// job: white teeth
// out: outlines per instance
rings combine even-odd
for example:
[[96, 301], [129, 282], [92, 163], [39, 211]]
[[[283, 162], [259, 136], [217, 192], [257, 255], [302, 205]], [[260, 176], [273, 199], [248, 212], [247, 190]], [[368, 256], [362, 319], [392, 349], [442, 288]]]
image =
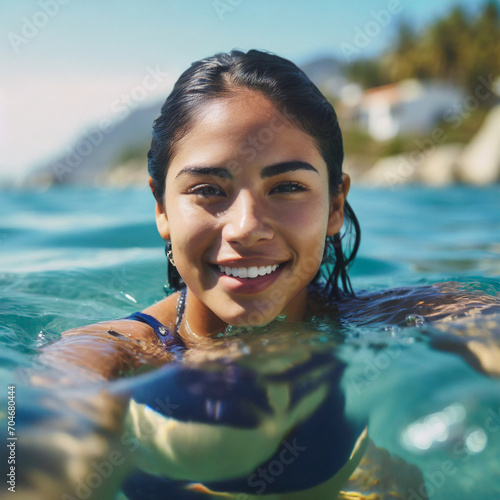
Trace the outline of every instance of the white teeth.
[[248, 278], [254, 278], [258, 276], [259, 274], [258, 268], [254, 266], [255, 267], [252, 267], [248, 268]]
[[244, 278], [255, 278], [259, 276], [263, 276], [271, 273], [275, 271], [280, 266], [277, 264], [273, 265], [256, 267], [258, 266], [253, 266], [248, 268], [244, 267], [234, 268], [228, 267], [218, 266], [221, 273], [223, 273], [229, 276]]

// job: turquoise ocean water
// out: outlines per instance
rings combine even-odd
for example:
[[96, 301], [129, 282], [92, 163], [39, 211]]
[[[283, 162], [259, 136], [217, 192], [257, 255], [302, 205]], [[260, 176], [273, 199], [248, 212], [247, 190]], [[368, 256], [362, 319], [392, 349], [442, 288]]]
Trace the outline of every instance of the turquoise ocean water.
[[[327, 338], [330, 332], [339, 344], [339, 334], [350, 340], [343, 345], [342, 357], [355, 367], [343, 383], [359, 411], [367, 415], [371, 439], [380, 447], [420, 467], [428, 491], [408, 490], [406, 498], [464, 499], [473, 498], [500, 500], [500, 366], [490, 370], [461, 354], [464, 332], [500, 360], [500, 314], [493, 301], [500, 301], [500, 187], [476, 188], [462, 186], [438, 189], [396, 186], [392, 189], [354, 188], [349, 198], [362, 226], [362, 244], [351, 274], [354, 290], [378, 291], [400, 287], [420, 287], [439, 282], [456, 282], [456, 287], [490, 296], [493, 305], [483, 313], [466, 315], [441, 325], [438, 333], [430, 323], [401, 306], [403, 321], [388, 321], [377, 317], [377, 303], [358, 317], [352, 311], [342, 327], [325, 325], [316, 340], [325, 341], [325, 349], [334, 349]], [[45, 408], [36, 397], [41, 393], [22, 374], [34, 366], [39, 348], [57, 339], [64, 330], [99, 321], [122, 317], [164, 298], [165, 262], [164, 250], [154, 222], [154, 200], [148, 189], [108, 190], [66, 188], [39, 192], [2, 192], [0, 196], [0, 281], [1, 287], [0, 352], [0, 421], [4, 424], [8, 384], [17, 383], [18, 413], [27, 428]], [[22, 417], [22, 404], [29, 408], [30, 417]], [[2, 481], [0, 497], [6, 492]], [[440, 333], [440, 342], [432, 342]]]

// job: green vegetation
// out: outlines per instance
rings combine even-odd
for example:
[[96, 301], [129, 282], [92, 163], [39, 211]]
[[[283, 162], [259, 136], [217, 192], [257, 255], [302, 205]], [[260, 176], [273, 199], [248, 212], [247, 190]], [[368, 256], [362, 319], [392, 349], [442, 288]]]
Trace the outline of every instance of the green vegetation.
[[[490, 73], [495, 77], [500, 75], [499, 43], [500, 39], [500, 9], [495, 1], [488, 1], [475, 18], [458, 5], [447, 16], [437, 20], [418, 33], [407, 23], [402, 23], [399, 27], [397, 35], [391, 49], [376, 59], [360, 59], [346, 65], [346, 71], [349, 78], [359, 83], [366, 88], [396, 82], [406, 78], [435, 79], [452, 82], [462, 87], [468, 92], [473, 92], [477, 85], [479, 75], [486, 79]], [[492, 102], [484, 102], [486, 108]]]
[[[386, 141], [375, 141], [367, 132], [355, 127], [342, 127], [345, 154], [348, 159], [355, 160], [359, 167], [369, 168], [376, 160], [386, 157], [410, 152], [419, 148], [416, 141], [421, 141], [430, 137], [430, 133], [422, 135], [415, 134], [409, 135], [398, 135], [391, 139]], [[486, 110], [479, 108], [465, 116], [459, 127], [444, 121], [435, 125], [443, 130], [443, 139], [440, 144], [462, 143], [466, 144], [479, 129], [487, 114]]]
[[[423, 80], [439, 80], [459, 86], [468, 94], [474, 95], [479, 83], [479, 76], [485, 81], [493, 81], [500, 76], [500, 57], [499, 53], [500, 31], [500, 8], [495, 1], [487, 1], [476, 15], [472, 16], [459, 6], [451, 10], [445, 17], [436, 20], [420, 31], [416, 31], [409, 22], [404, 22], [399, 25], [396, 38], [390, 49], [380, 56], [372, 59], [359, 59], [346, 64], [345, 71], [348, 78], [367, 88], [398, 82], [404, 79], [413, 78]], [[399, 135], [390, 140], [379, 142], [374, 140], [367, 132], [346, 124], [342, 127], [346, 156], [356, 162], [359, 167], [369, 167], [378, 159], [411, 151], [417, 148], [418, 140], [423, 140], [430, 135]], [[499, 98], [491, 91], [486, 98], [479, 99], [479, 107], [459, 117], [459, 124], [443, 121], [435, 125], [443, 130], [443, 140], [440, 144], [453, 143], [467, 143], [479, 129], [488, 111]]]
[[419, 137], [414, 135], [399, 135], [387, 141], [375, 141], [367, 132], [355, 127], [342, 127], [344, 145], [345, 157], [355, 161], [358, 167], [365, 168], [369, 168], [377, 160], [389, 156], [397, 155], [416, 149], [415, 140]]
[[134, 168], [133, 161], [140, 162], [147, 164], [147, 155], [149, 148], [149, 143], [141, 145], [130, 146], [123, 149], [119, 156], [116, 160], [111, 168], [123, 167], [125, 165], [130, 165], [130, 168]]

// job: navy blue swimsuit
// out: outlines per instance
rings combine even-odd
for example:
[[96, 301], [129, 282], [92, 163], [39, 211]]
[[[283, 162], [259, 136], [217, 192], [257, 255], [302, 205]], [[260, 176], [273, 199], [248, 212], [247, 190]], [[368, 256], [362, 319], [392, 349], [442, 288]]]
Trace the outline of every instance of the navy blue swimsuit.
[[186, 349], [186, 347], [181, 337], [175, 332], [170, 332], [169, 328], [164, 325], [152, 316], [142, 312], [136, 312], [122, 319], [138, 321], [147, 324], [153, 329], [163, 346], [169, 351], [177, 353]]
[[[204, 485], [213, 490], [257, 494], [287, 493], [311, 488], [333, 477], [348, 460], [356, 442], [366, 424], [362, 421], [353, 421], [345, 415], [345, 395], [339, 384], [345, 368], [344, 363], [335, 358], [331, 352], [311, 354], [308, 360], [281, 373], [266, 375], [267, 382], [283, 381], [290, 382], [292, 387], [290, 407], [292, 408], [321, 384], [327, 384], [328, 394], [322, 404], [307, 418], [295, 426], [268, 461], [259, 465], [253, 473], [240, 478], [209, 482], [203, 481]], [[249, 429], [258, 428], [262, 413], [271, 413], [265, 390], [255, 371], [225, 361], [219, 370], [208, 373], [198, 368], [176, 363], [166, 370], [161, 379], [144, 384], [131, 395], [136, 402], [154, 408], [154, 402], [166, 395], [178, 406], [173, 416], [179, 421], [231, 426]], [[140, 471], [128, 478], [122, 486], [123, 493], [131, 500], [167, 499], [186, 500], [201, 498], [205, 496], [183, 488], [191, 482], [169, 479], [167, 469], [163, 478]], [[179, 354], [187, 348], [177, 333], [172, 334], [167, 327], [150, 315], [138, 312], [123, 319], [139, 321], [152, 327], [162, 344], [170, 351]], [[284, 455], [288, 461], [279, 474], [266, 476], [282, 463]], [[322, 368], [323, 374], [320, 378], [307, 376], [310, 372]], [[217, 414], [210, 410], [217, 401]], [[285, 455], [284, 447], [289, 450]]]

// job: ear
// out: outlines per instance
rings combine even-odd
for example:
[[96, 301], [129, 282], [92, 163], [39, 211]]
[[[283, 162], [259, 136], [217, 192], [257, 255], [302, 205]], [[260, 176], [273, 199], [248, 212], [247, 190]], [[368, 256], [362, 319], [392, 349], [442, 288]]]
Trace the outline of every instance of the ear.
[[346, 174], [342, 174], [342, 183], [339, 187], [339, 193], [331, 199], [329, 218], [328, 219], [327, 236], [332, 236], [338, 233], [342, 226], [344, 219], [344, 206], [350, 187], [350, 177]]
[[159, 233], [164, 240], [170, 239], [170, 229], [169, 224], [166, 213], [163, 200], [159, 199], [156, 194], [153, 179], [149, 176], [149, 185], [152, 192], [155, 197], [156, 201], [155, 213], [156, 219], [157, 228]]

